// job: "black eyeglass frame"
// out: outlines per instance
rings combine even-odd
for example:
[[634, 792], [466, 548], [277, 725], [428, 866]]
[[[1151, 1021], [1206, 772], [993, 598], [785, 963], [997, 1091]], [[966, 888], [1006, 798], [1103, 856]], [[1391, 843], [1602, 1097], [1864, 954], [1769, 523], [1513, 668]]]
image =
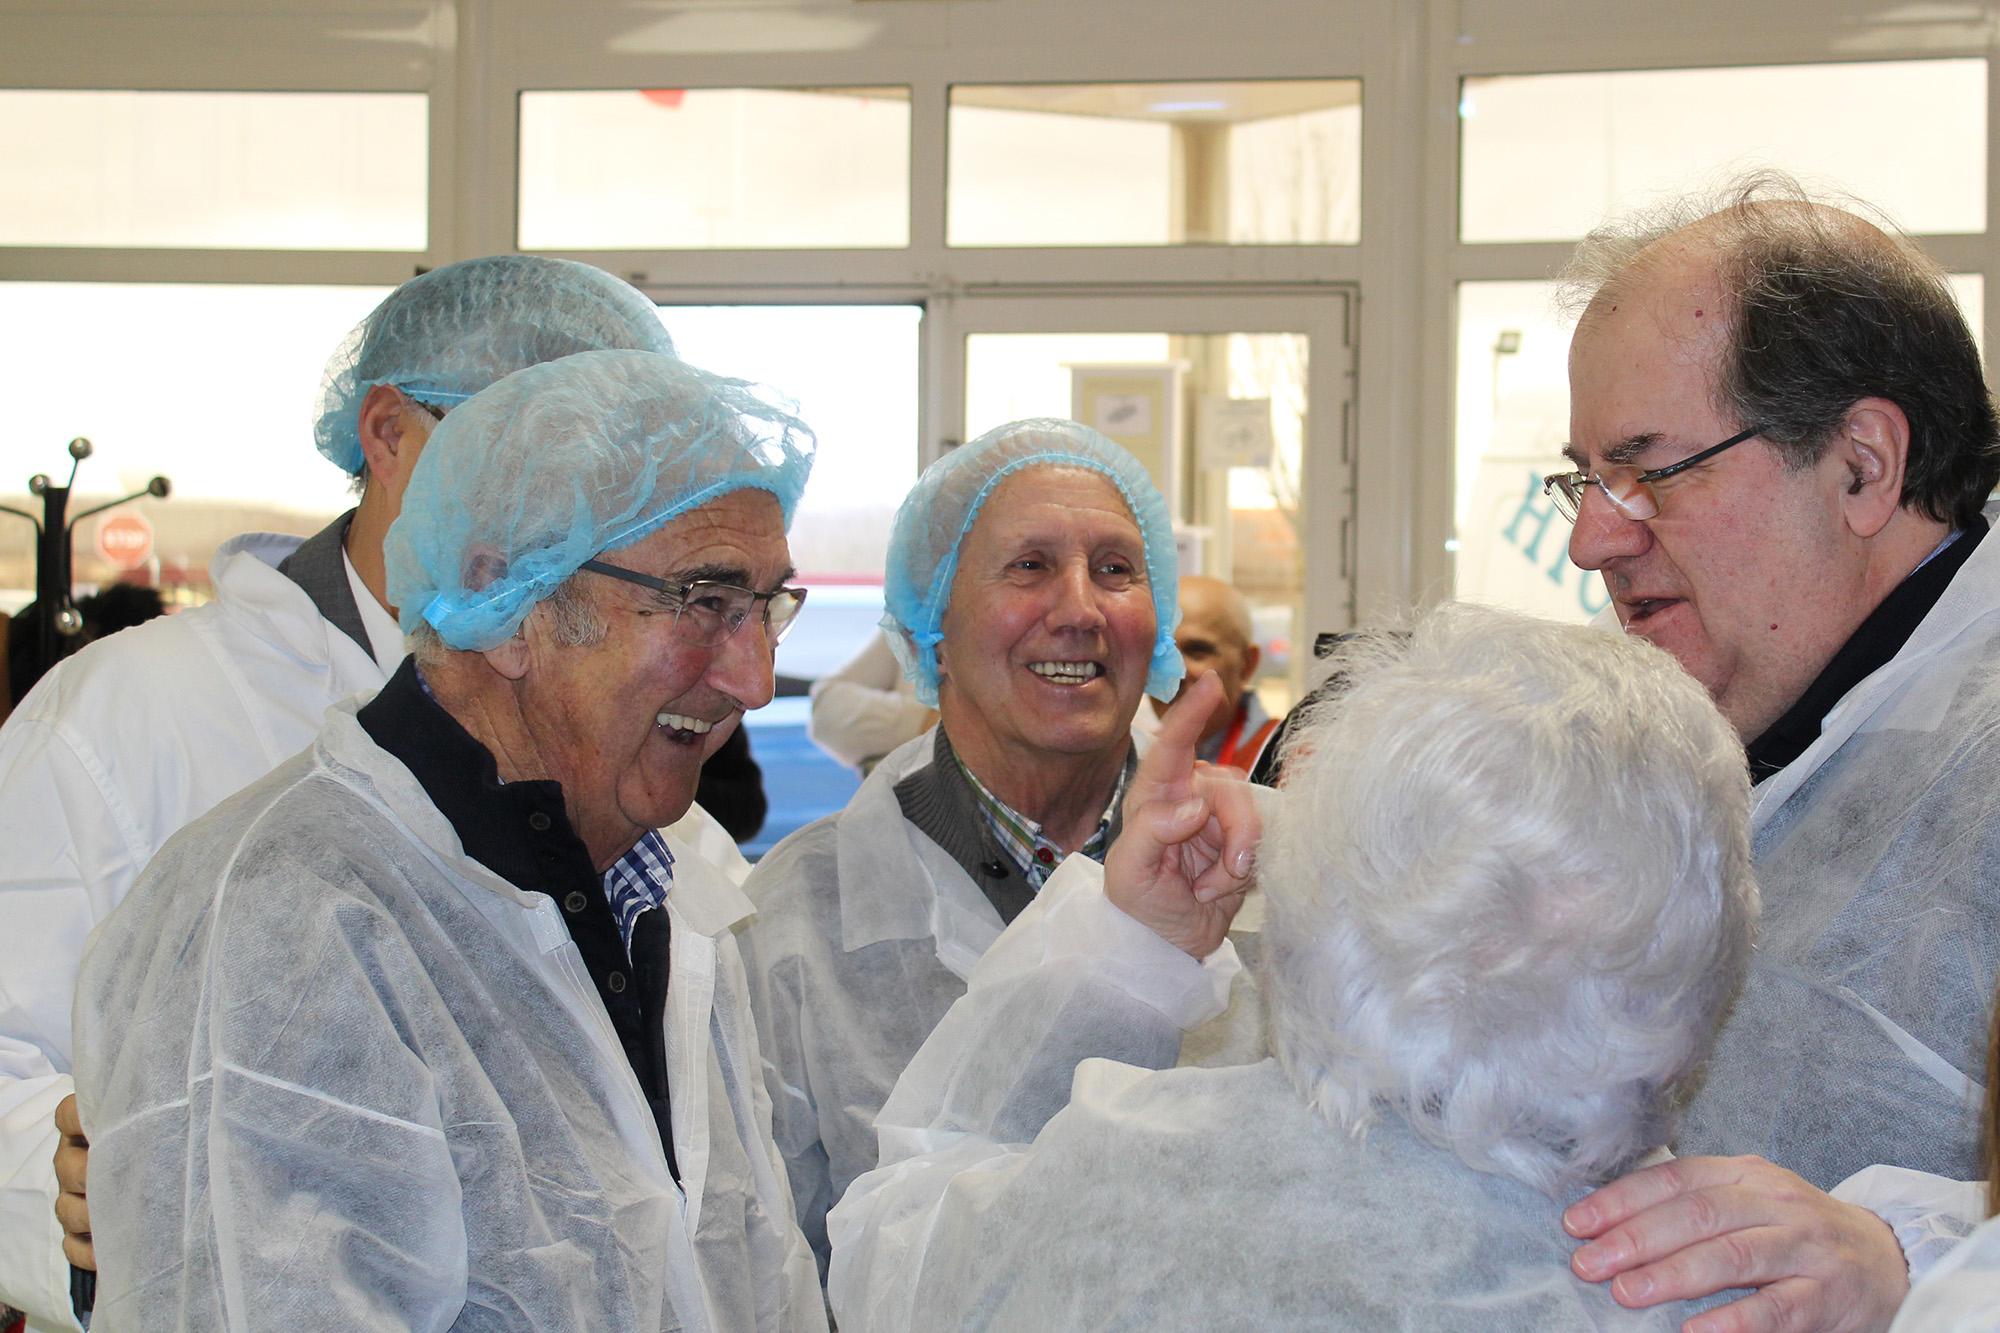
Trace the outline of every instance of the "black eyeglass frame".
[[[1566, 517], [1574, 523], [1580, 512], [1584, 492], [1590, 484], [1597, 483], [1614, 506], [1624, 513], [1623, 508], [1604, 486], [1600, 476], [1574, 471], [1545, 475], [1542, 494], [1557, 500], [1559, 509], [1565, 508], [1561, 501], [1568, 500], [1573, 507], [1566, 509]], [[1638, 473], [1633, 479], [1632, 485], [1649, 487], [1654, 482], [1676, 475], [1712, 458], [1739, 444], [1762, 434], [1765, 428], [1760, 425], [1743, 431], [1674, 464]], [[1654, 496], [1656, 515], [1658, 502]]]
[[[583, 562], [579, 568], [625, 581], [671, 596], [674, 600], [675, 629], [678, 634], [682, 615], [688, 606], [691, 595], [699, 588], [716, 588], [746, 595], [751, 604], [733, 624], [726, 621], [727, 631], [712, 640], [682, 638], [696, 646], [714, 647], [732, 637], [750, 620], [750, 608], [763, 603], [763, 622], [770, 645], [775, 648], [795, 623], [807, 597], [808, 589], [787, 586], [763, 593], [717, 580], [697, 580], [687, 583], [676, 583], [592, 558]], [[790, 613], [774, 630], [772, 626], [772, 605], [780, 597], [790, 597]]]

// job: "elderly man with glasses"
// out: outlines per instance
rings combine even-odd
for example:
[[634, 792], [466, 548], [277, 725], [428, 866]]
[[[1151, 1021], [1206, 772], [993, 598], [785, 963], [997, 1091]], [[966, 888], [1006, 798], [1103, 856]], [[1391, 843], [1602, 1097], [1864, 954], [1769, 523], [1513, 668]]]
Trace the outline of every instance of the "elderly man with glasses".
[[[311, 743], [327, 707], [352, 692], [380, 687], [405, 654], [385, 580], [382, 545], [432, 428], [451, 408], [510, 372], [583, 350], [610, 348], [672, 351], [656, 307], [629, 284], [582, 263], [505, 254], [440, 267], [396, 288], [332, 353], [310, 431], [325, 459], [353, 478], [359, 503], [310, 539], [249, 532], [219, 546], [210, 567], [214, 601], [94, 643], [53, 669], [0, 729], [0, 833], [9, 853], [0, 867], [0, 916], [7, 924], [7, 953], [0, 967], [0, 1301], [27, 1310], [31, 1329], [76, 1328], [72, 1307], [88, 1308], [86, 1270], [94, 1267], [85, 1184], [88, 1154], [74, 1117], [70, 1020], [79, 958], [86, 934], [111, 913], [155, 851], [178, 829]], [[701, 843], [705, 851], [728, 845], [718, 829]]]
[[731, 930], [751, 909], [732, 881], [662, 830], [689, 809], [702, 763], [774, 689], [773, 647], [798, 610], [785, 533], [812, 465], [811, 432], [757, 389], [646, 351], [595, 351], [516, 372], [452, 411], [428, 442], [385, 543], [386, 585], [414, 651], [380, 691], [330, 708], [314, 745], [173, 838], [91, 942], [77, 987], [77, 1086], [89, 1136], [105, 1329], [823, 1329], [818, 1279], [773, 1145], [743, 967]]
[[1765, 916], [1753, 968], [1675, 1146], [1682, 1159], [1637, 1173], [1577, 1203], [1565, 1222], [1584, 1244], [1573, 1267], [1633, 1306], [1751, 1286], [1757, 1293], [1689, 1323], [1690, 1331], [1885, 1328], [1904, 1289], [1980, 1215], [1975, 1191], [1953, 1184], [1977, 1176], [1976, 1082], [2000, 950], [2000, 553], [1986, 542], [2000, 442], [1977, 348], [1940, 270], [1905, 239], [1844, 210], [1811, 201], [1782, 177], [1743, 182], [1716, 206], [1687, 205], [1593, 234], [1578, 251], [1569, 286], [1581, 315], [1570, 355], [1573, 472], [1550, 477], [1547, 488], [1574, 523], [1571, 558], [1603, 576], [1618, 623], [1670, 652], [1706, 688], [1744, 741], [1753, 783], [1752, 839]]

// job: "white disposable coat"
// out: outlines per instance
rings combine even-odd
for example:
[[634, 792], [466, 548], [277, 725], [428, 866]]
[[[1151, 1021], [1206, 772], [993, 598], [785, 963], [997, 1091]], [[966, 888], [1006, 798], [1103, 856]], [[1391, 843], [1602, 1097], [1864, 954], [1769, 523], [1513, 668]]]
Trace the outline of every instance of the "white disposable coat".
[[[824, 1216], [856, 1177], [877, 1164], [874, 1119], [908, 1062], [964, 990], [967, 976], [1005, 927], [991, 901], [952, 857], [904, 817], [893, 787], [932, 761], [935, 739], [927, 733], [903, 744], [877, 766], [845, 810], [797, 831], [762, 858], [745, 887], [756, 906], [756, 919], [741, 934], [773, 1106], [773, 1132], [787, 1165], [802, 1227], [823, 1261], [827, 1254]], [[1227, 1014], [1190, 1037], [1184, 1057], [1191, 1063], [1241, 1063], [1265, 1054], [1263, 1021], [1250, 978], [1244, 973]], [[1239, 947], [1254, 949], [1250, 908]]]
[[102, 1269], [95, 1327], [105, 1330], [398, 1329], [815, 1330], [825, 1325], [812, 1257], [794, 1223], [782, 1166], [773, 1149], [742, 967], [730, 929], [750, 908], [741, 891], [682, 845], [667, 910], [673, 938], [665, 1034], [679, 1188], [670, 1176], [654, 1118], [556, 906], [547, 896], [518, 890], [463, 854], [456, 836], [407, 769], [373, 743], [355, 719], [358, 698], [331, 709], [317, 743], [170, 841], [85, 953], [77, 1004], [79, 1105], [92, 1148], [93, 1227]]
[[1560, 1204], [1517, 1183], [1472, 1171], [1447, 1153], [1419, 1144], [1393, 1115], [1361, 1137], [1336, 1130], [1308, 1109], [1273, 1061], [1231, 1068], [1148, 1070], [1171, 1058], [1181, 1028], [1214, 1011], [1226, 989], [1227, 949], [1200, 965], [1119, 913], [1101, 894], [1101, 871], [1073, 856], [974, 971], [970, 988], [912, 1062], [881, 1115], [882, 1167], [858, 1180], [828, 1219], [835, 1246], [829, 1291], [840, 1326], [884, 1333], [924, 1330], [1276, 1329], [1673, 1330], [1689, 1311], [1679, 1306], [1634, 1313], [1570, 1274]]
[[[297, 537], [253, 532], [219, 547], [209, 567], [216, 599], [201, 607], [151, 621], [87, 647], [49, 672], [0, 728], [0, 917], [6, 924], [4, 965], [0, 965], [0, 1301], [31, 1313], [31, 1328], [77, 1328], [70, 1311], [69, 1272], [55, 1215], [53, 1108], [73, 1091], [70, 1022], [78, 965], [87, 933], [121, 901], [142, 868], [171, 834], [312, 743], [328, 706], [352, 692], [380, 688], [399, 654], [392, 644], [379, 661], [321, 615], [305, 590], [275, 567], [300, 545]], [[748, 869], [718, 826], [697, 808], [675, 829], [711, 858], [733, 856], [738, 883]]]
[[[1797, 760], [1759, 785], [1753, 794], [1753, 850], [1763, 904], [1759, 941], [1746, 987], [1729, 1017], [1676, 1147], [1682, 1153], [1762, 1154], [1827, 1189], [1873, 1163], [1905, 1167], [1962, 1180], [1979, 1176], [1976, 1127], [1985, 1034], [2000, 961], [2000, 535], [1988, 535], [1896, 657], [1857, 686], [1826, 717], [1821, 737]], [[1905, 1242], [1936, 1230], [1877, 1205]]]
[[1915, 1285], [1899, 1311], [1889, 1333], [2000, 1333], [2000, 1218], [1987, 1221]]

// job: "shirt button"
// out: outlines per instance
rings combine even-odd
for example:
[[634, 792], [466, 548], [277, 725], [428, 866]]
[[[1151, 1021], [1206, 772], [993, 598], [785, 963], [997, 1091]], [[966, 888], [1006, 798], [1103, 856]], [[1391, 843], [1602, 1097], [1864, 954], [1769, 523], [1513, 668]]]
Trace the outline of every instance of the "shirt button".
[[1055, 858], [1051, 850], [1047, 848], [1038, 848], [1035, 854], [1037, 859], [1044, 865], [1053, 864]]
[[551, 826], [551, 819], [545, 812], [536, 811], [529, 816], [528, 823], [532, 830], [539, 832], [547, 831]]
[[606, 984], [608, 989], [615, 994], [622, 994], [626, 988], [626, 978], [623, 973], [614, 971], [608, 975]]
[[572, 891], [564, 900], [564, 908], [572, 914], [582, 912], [587, 905], [588, 900], [581, 891]]

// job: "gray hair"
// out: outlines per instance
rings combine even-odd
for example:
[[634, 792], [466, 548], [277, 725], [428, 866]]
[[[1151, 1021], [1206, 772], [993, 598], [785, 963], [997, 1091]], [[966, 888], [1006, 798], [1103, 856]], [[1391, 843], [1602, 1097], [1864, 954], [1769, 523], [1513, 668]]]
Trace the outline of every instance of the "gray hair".
[[1562, 276], [1557, 307], [1587, 325], [1592, 311], [1618, 299], [1648, 273], [1655, 243], [1691, 228], [1716, 250], [1729, 333], [1717, 378], [1716, 409], [1744, 429], [1757, 428], [1795, 470], [1815, 465], [1857, 401], [1876, 396], [1898, 404], [1912, 430], [1901, 503], [1933, 519], [1971, 527], [2000, 477], [2000, 431], [1974, 339], [1951, 294], [1944, 271], [1877, 210], [1850, 198], [1815, 197], [1791, 176], [1766, 169], [1609, 223], [1584, 238]]
[[[600, 642], [608, 630], [601, 610], [580, 584], [583, 574], [579, 571], [557, 586], [538, 604], [546, 608], [551, 636], [557, 642], [568, 646], [587, 647]], [[453, 654], [463, 651], [449, 647], [431, 624], [420, 621], [417, 627], [405, 636], [406, 645], [420, 668], [435, 668]]]
[[1270, 903], [1263, 948], [1276, 1054], [1298, 1092], [1335, 1125], [1358, 1131], [1390, 1108], [1422, 1137], [1474, 1166], [1554, 1194], [1606, 1180], [1669, 1137], [1679, 1084], [1701, 1063], [1746, 968], [1757, 905], [1748, 841], [1748, 782], [1742, 746], [1701, 687], [1665, 653], [1636, 638], [1463, 604], [1439, 607], [1403, 633], [1362, 636], [1343, 648], [1349, 687], [1314, 710], [1259, 853], [1259, 877]]

